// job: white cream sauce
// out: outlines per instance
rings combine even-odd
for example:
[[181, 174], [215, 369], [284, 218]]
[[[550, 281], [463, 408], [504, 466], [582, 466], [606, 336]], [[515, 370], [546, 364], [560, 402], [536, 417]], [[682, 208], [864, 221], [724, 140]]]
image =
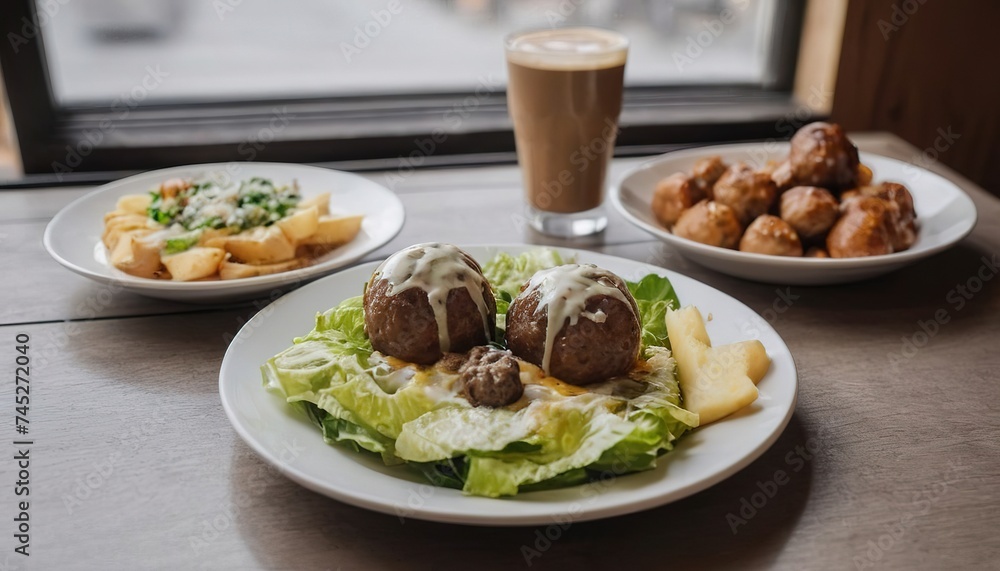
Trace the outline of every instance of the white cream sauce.
[[376, 269], [373, 281], [384, 278], [390, 283], [387, 295], [392, 296], [411, 288], [418, 287], [426, 291], [438, 328], [439, 345], [442, 352], [450, 351], [450, 341], [447, 322], [447, 297], [452, 289], [465, 288], [480, 312], [487, 339], [492, 339], [493, 335], [489, 329], [488, 310], [483, 291], [488, 285], [481, 273], [467, 264], [462, 250], [450, 244], [426, 243], [408, 247], [390, 256]]
[[547, 308], [546, 337], [541, 367], [547, 374], [550, 369], [551, 352], [556, 336], [568, 320], [571, 326], [576, 324], [583, 317], [597, 323], [603, 323], [608, 316], [602, 311], [592, 312], [586, 311], [587, 300], [596, 295], [603, 295], [622, 301], [634, 315], [633, 305], [615, 285], [613, 274], [591, 264], [568, 264], [540, 271], [534, 274], [525, 289], [520, 295], [538, 295], [536, 314]]

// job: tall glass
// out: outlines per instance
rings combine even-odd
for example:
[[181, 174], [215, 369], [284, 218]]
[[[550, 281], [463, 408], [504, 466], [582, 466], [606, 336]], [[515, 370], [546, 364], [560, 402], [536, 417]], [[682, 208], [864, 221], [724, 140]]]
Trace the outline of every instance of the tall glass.
[[577, 27], [526, 31], [506, 37], [505, 50], [509, 76], [507, 92], [508, 107], [514, 126], [518, 160], [522, 172], [529, 221], [534, 228], [542, 233], [563, 237], [585, 236], [603, 230], [608, 222], [603, 207], [606, 172], [613, 153], [621, 107], [624, 72], [629, 42], [625, 36], [617, 32], [596, 28]]

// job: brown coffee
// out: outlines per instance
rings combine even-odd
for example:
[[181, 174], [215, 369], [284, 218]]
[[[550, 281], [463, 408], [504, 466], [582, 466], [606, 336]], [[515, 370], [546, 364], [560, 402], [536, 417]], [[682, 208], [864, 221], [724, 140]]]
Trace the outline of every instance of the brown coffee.
[[537, 210], [555, 213], [577, 213], [597, 208], [603, 202], [605, 177], [617, 133], [617, 121], [621, 108], [627, 40], [617, 33], [599, 29], [574, 28], [530, 32], [516, 36], [508, 41], [507, 55], [509, 78], [507, 99], [514, 125], [519, 165], [522, 170], [527, 200]]

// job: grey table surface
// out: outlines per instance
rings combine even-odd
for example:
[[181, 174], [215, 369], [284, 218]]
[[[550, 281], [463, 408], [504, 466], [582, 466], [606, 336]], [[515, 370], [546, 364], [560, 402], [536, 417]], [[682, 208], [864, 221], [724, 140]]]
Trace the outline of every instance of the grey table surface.
[[[1000, 568], [1000, 346], [1000, 280], [991, 280], [959, 306], [954, 290], [978, 275], [992, 275], [1000, 253], [1000, 201], [947, 168], [929, 165], [970, 193], [980, 213], [975, 232], [956, 247], [880, 279], [836, 287], [788, 287], [742, 281], [696, 266], [612, 213], [607, 232], [576, 244], [546, 239], [519, 226], [516, 218], [522, 203], [515, 166], [417, 171], [395, 187], [409, 214], [399, 237], [365, 259], [373, 261], [414, 242], [436, 240], [465, 244], [522, 242], [580, 247], [655, 264], [687, 274], [732, 295], [767, 317], [789, 346], [799, 370], [799, 400], [792, 420], [778, 441], [753, 464], [714, 487], [663, 507], [602, 521], [575, 523], [543, 540], [547, 527], [481, 528], [404, 520], [346, 505], [299, 487], [257, 458], [230, 427], [219, 400], [216, 381], [227, 341], [256, 309], [252, 304], [204, 306], [159, 301], [123, 292], [108, 295], [99, 286], [56, 265], [40, 244], [46, 223], [62, 206], [91, 189], [67, 188], [0, 192], [0, 333], [7, 377], [0, 386], [5, 444], [0, 471], [0, 569], [351, 569], [670, 568], [889, 569]], [[30, 446], [14, 446], [15, 339], [20, 332], [31, 336]], [[913, 161], [921, 152], [891, 135], [856, 134], [861, 149]], [[20, 501], [29, 501], [30, 557], [15, 552]], [[17, 496], [18, 452], [30, 448], [30, 496]], [[781, 295], [795, 300], [784, 312], [767, 311]], [[616, 160], [613, 178], [644, 159]], [[949, 320], [935, 328], [927, 324], [943, 311]], [[788, 481], [772, 486], [779, 469]]]

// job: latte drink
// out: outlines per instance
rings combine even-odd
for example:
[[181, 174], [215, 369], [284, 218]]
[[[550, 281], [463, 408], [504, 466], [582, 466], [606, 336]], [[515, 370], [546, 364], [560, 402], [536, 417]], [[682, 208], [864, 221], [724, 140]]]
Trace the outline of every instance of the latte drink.
[[628, 46], [628, 39], [616, 32], [593, 28], [559, 28], [518, 33], [506, 39], [506, 55], [509, 75], [507, 100], [514, 127], [519, 165], [522, 171], [527, 203], [527, 216], [532, 226], [543, 233], [567, 237], [591, 234], [603, 229], [607, 222], [602, 206], [607, 167], [613, 152], [622, 100], [623, 78]]

